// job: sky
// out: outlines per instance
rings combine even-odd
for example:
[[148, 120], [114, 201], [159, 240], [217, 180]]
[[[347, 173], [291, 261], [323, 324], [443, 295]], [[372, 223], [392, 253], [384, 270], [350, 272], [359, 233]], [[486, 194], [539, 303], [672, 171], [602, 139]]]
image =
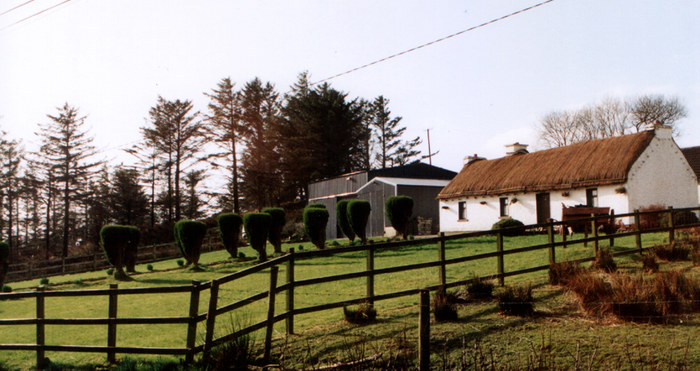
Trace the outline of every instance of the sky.
[[[102, 156], [113, 164], [133, 161], [121, 150], [141, 141], [140, 127], [148, 126], [147, 114], [158, 98], [192, 100], [197, 110], [206, 113], [208, 100], [203, 93], [211, 91], [222, 78], [229, 77], [241, 87], [255, 77], [272, 82], [280, 93], [287, 92], [301, 71], [308, 71], [314, 82], [470, 28], [536, 4], [543, 0], [402, 1], [351, 1], [305, 0], [293, 1], [67, 0], [35, 0], [0, 16], [0, 128], [30, 151], [38, 149], [37, 124], [46, 122], [65, 102], [79, 108]], [[380, 94], [390, 100], [390, 109], [407, 129], [406, 140], [421, 135], [423, 154], [428, 153], [428, 129], [434, 165], [458, 172], [468, 154], [494, 158], [505, 155], [505, 145], [515, 142], [530, 144], [529, 150], [541, 149], [536, 130], [538, 120], [549, 112], [582, 107], [610, 97], [625, 98], [645, 94], [676, 95], [688, 109], [688, 117], [680, 122], [680, 147], [700, 145], [700, 2], [692, 0], [555, 0], [531, 10], [330, 80], [329, 84], [353, 97], [372, 99]], [[27, 1], [23, 0], [0, 0], [0, 14]], [[23, 19], [51, 7], [56, 7], [28, 19]]]

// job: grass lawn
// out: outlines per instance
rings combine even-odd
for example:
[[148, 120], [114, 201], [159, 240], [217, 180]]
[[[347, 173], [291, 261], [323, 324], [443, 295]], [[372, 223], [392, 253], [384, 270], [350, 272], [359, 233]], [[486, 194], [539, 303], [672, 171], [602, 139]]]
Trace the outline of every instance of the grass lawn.
[[[666, 349], [672, 345], [669, 335], [678, 335], [674, 346], [683, 347], [691, 332], [697, 333], [697, 316], [682, 324], [661, 326], [612, 324], [577, 317], [561, 290], [545, 285], [545, 271], [507, 278], [506, 284], [534, 283], [536, 296], [548, 299], [537, 310], [539, 314], [534, 321], [505, 317], [496, 313], [492, 302], [460, 308], [460, 322], [433, 326], [431, 340], [438, 352], [433, 353], [434, 362], [456, 362], [467, 353], [510, 354], [524, 357], [544, 341], [544, 348], [565, 354], [577, 346], [573, 339], [580, 339], [579, 355], [595, 346], [597, 355], [619, 352], [625, 338], [635, 350], [646, 337], [657, 342], [648, 349], [659, 350], [659, 341]], [[312, 365], [342, 358], [344, 353], [356, 348], [349, 345], [355, 339], [368, 340], [358, 343], [389, 349], [403, 337], [415, 347], [418, 296], [379, 301], [376, 306], [381, 318], [377, 324], [355, 328], [344, 323], [341, 308], [294, 317], [297, 334], [286, 338], [283, 321], [275, 326], [275, 357], [286, 349], [292, 349], [290, 363]], [[141, 287], [187, 285], [193, 280], [205, 281], [246, 268], [254, 263], [228, 260], [225, 250], [203, 254], [200, 263], [207, 266], [205, 272], [192, 272], [177, 266], [175, 259], [152, 264], [155, 271], [148, 272], [145, 265], [139, 265], [133, 281], [119, 282], [119, 287]], [[187, 316], [190, 294], [119, 295], [118, 317]], [[117, 346], [170, 347], [185, 347], [186, 325], [119, 325], [117, 333]], [[365, 294], [365, 278], [361, 278], [298, 288], [294, 290], [296, 308], [361, 297]], [[365, 270], [365, 253], [346, 253], [333, 256], [296, 260], [295, 275], [297, 280]], [[46, 318], [78, 318], [107, 317], [107, 297], [46, 298]], [[66, 345], [106, 345], [106, 326], [91, 325], [71, 326], [53, 326], [46, 327], [46, 343]], [[379, 294], [439, 284], [437, 267], [375, 276], [375, 293]], [[375, 269], [437, 260], [438, 250], [436, 245], [418, 245], [376, 252]], [[269, 284], [269, 269], [220, 286], [219, 307], [266, 290]], [[51, 290], [107, 288], [114, 280], [102, 271], [51, 277]], [[266, 299], [238, 310], [230, 316], [217, 317], [216, 337], [228, 333], [237, 323], [252, 324], [265, 319]], [[496, 257], [447, 266], [448, 282], [496, 273]], [[447, 242], [446, 258], [496, 251], [495, 237], [480, 237]], [[35, 314], [35, 299], [0, 301], [0, 318], [33, 318]], [[547, 250], [505, 256], [505, 272], [548, 263]], [[46, 352], [51, 361], [73, 365], [92, 365], [105, 363], [106, 354]], [[1, 326], [0, 343], [35, 343], [35, 326]], [[10, 369], [28, 369], [35, 361], [35, 353], [27, 351], [3, 352], [1, 362]], [[591, 256], [593, 248], [578, 245], [557, 249], [557, 261]], [[546, 235], [505, 238], [504, 249], [546, 243]], [[629, 255], [618, 260], [623, 270], [641, 266], [636, 255]], [[31, 290], [39, 284], [38, 280], [11, 283], [14, 292]], [[633, 236], [616, 240], [615, 250], [633, 249]], [[662, 242], [666, 234], [643, 236], [644, 246]], [[200, 296], [200, 313], [206, 313], [209, 297], [206, 289]], [[275, 313], [284, 312], [284, 293], [279, 293]], [[118, 358], [157, 359], [154, 356], [118, 355]], [[198, 324], [198, 345], [204, 337], [204, 322]], [[691, 341], [692, 355], [700, 354], [700, 347]], [[286, 266], [280, 267], [280, 283], [284, 283]], [[250, 247], [240, 249], [248, 256], [255, 256]], [[299, 243], [283, 247], [299, 250]], [[262, 336], [261, 330], [253, 338]]]

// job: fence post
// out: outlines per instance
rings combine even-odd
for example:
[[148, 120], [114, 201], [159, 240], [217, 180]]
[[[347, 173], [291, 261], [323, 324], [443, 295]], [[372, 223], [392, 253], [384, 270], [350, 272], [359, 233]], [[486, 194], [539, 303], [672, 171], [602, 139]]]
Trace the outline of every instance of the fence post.
[[264, 356], [263, 363], [267, 365], [269, 362], [272, 344], [272, 337], [274, 325], [274, 317], [276, 289], [277, 286], [278, 266], [272, 266], [270, 274], [270, 282], [268, 296], [268, 307], [267, 314], [266, 331], [264, 349]]
[[439, 275], [440, 283], [442, 287], [441, 289], [444, 294], [446, 287], [446, 266], [445, 262], [446, 258], [445, 251], [445, 236], [444, 232], [440, 232], [439, 237], [439, 260], [441, 263], [439, 267], [440, 271], [439, 270]]
[[614, 242], [615, 236], [614, 238], [615, 230], [614, 228], [615, 224], [615, 214], [614, 210], [611, 210], [611, 212], [609, 222], [609, 230], [612, 232], [609, 239], [609, 244], [611, 248], [614, 247]]
[[639, 251], [640, 255], [642, 252], [641, 229], [640, 217], [639, 210], [635, 208], [634, 212], [634, 216], [635, 236], [635, 240], [636, 246]]
[[210, 294], [210, 298], [207, 315], [206, 326], [205, 340], [204, 347], [204, 357], [208, 359], [210, 350], [211, 350], [214, 333], [215, 322], [217, 306], [218, 296], [219, 282], [216, 280], [212, 280], [211, 283]]
[[97, 262], [98, 250], [96, 249], [94, 250], [93, 259], [93, 264], [92, 271], [97, 271]]
[[[107, 344], [108, 348], [114, 348], [116, 345], [116, 338], [117, 326], [115, 321], [117, 317], [118, 288], [118, 284], [110, 284], [109, 289], [110, 287], [108, 310], [108, 317], [109, 319], [107, 335]], [[109, 363], [116, 363], [116, 353], [112, 350], [108, 350], [107, 357]]]
[[366, 269], [369, 273], [367, 277], [366, 286], [367, 284], [366, 293], [368, 302], [372, 305], [374, 304], [374, 272], [373, 274], [374, 268], [374, 246], [370, 244], [367, 248]]
[[669, 206], [668, 208], [669, 218], [669, 243], [673, 243], [675, 239], [675, 232], [674, 213], [673, 206]]
[[156, 244], [153, 244], [152, 247], [153, 260], [155, 261], [157, 258]]
[[66, 262], [66, 257], [64, 256], [63, 255], [61, 264], [62, 266], [62, 273], [65, 274], [66, 272], [66, 265], [65, 260]]
[[504, 286], [504, 266], [503, 243], [503, 236], [500, 230], [497, 233], [497, 250], [498, 254], [497, 259], [497, 265], [498, 281], [500, 286]]
[[556, 263], [555, 251], [554, 238], [554, 233], [553, 226], [554, 220], [550, 218], [547, 222], [548, 223], [547, 228], [548, 239], [549, 249], [549, 264], [552, 265]]
[[293, 314], [294, 308], [294, 280], [295, 282], [294, 273], [294, 248], [289, 248], [289, 259], [287, 263], [287, 270], [286, 275], [288, 286], [286, 297], [286, 309], [287, 313], [286, 324], [286, 333], [289, 335], [294, 333], [294, 318]]
[[[564, 250], [567, 246], [566, 242], [567, 240], [568, 228], [566, 224], [562, 224], [561, 227], [562, 234], [561, 232], [562, 240], [562, 248], [564, 248]], [[573, 230], [572, 232], [572, 237], [573, 235]]]
[[193, 279], [190, 293], [189, 322], [187, 332], [187, 342], [186, 346], [188, 350], [186, 356], [186, 363], [191, 364], [194, 359], [194, 353], [192, 350], [195, 346], [197, 322], [197, 318], [199, 310], [199, 300], [200, 292], [199, 288], [200, 282]]
[[592, 233], [591, 233], [594, 238], [594, 250], [597, 255], [599, 249], [598, 232], [596, 223], [597, 219], [595, 214], [591, 212], [591, 217], [593, 218], [591, 222]]
[[37, 320], [36, 327], [36, 340], [37, 346], [36, 361], [37, 369], [43, 369], [45, 365], [45, 353], [44, 349], [45, 343], [45, 327], [44, 322], [45, 316], [44, 293], [44, 286], [37, 286], [36, 305], [36, 316]]
[[420, 289], [419, 332], [419, 342], [418, 346], [419, 360], [419, 371], [430, 370], [430, 305], [429, 290], [425, 289]]

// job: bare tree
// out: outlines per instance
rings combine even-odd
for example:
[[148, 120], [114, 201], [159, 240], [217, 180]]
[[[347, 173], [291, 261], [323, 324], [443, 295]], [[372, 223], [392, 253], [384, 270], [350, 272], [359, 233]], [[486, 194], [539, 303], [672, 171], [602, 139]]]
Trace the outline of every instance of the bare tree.
[[677, 97], [670, 97], [668, 98], [663, 95], [644, 95], [630, 100], [629, 107], [630, 114], [632, 118], [631, 124], [637, 132], [641, 131], [648, 125], [652, 124], [656, 121], [674, 127], [674, 134], [678, 134], [676, 123], [687, 116], [687, 110]]

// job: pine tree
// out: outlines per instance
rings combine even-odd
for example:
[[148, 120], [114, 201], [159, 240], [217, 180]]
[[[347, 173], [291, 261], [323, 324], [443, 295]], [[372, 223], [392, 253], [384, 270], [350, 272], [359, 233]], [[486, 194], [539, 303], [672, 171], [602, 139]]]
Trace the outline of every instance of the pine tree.
[[229, 172], [228, 181], [230, 193], [223, 196], [223, 199], [232, 203], [231, 207], [235, 213], [240, 213], [239, 188], [239, 177], [237, 146], [240, 139], [242, 129], [240, 121], [241, 120], [240, 93], [234, 90], [235, 85], [228, 76], [221, 80], [217, 85], [217, 89], [212, 89], [212, 93], [203, 93], [211, 99], [208, 107], [210, 112], [207, 116], [207, 131], [212, 137], [213, 142], [221, 149], [221, 152], [210, 154], [210, 158], [227, 158], [231, 164], [228, 167]]
[[[62, 237], [62, 256], [67, 257], [71, 231], [75, 228], [71, 221], [73, 211], [71, 207], [84, 196], [81, 191], [94, 171], [93, 169], [102, 163], [98, 161], [93, 161], [92, 158], [96, 153], [92, 143], [93, 137], [88, 136], [83, 127], [85, 123], [85, 117], [78, 117], [78, 109], [66, 103], [63, 107], [59, 108], [57, 116], [47, 115], [50, 120], [48, 123], [39, 125], [41, 131], [35, 134], [40, 138], [42, 144], [38, 156], [45, 165], [48, 172], [49, 188], [54, 181], [59, 186], [57, 190], [60, 194], [62, 205], [61, 217], [63, 222]], [[50, 202], [47, 207], [51, 208]]]
[[376, 146], [375, 160], [378, 167], [383, 168], [389, 167], [395, 165], [404, 165], [421, 152], [415, 148], [423, 141], [418, 137], [409, 141], [402, 141], [402, 137], [406, 130], [406, 127], [398, 127], [402, 117], [398, 116], [391, 118], [391, 112], [388, 107], [389, 100], [380, 95], [368, 106], [368, 120], [373, 130], [374, 138], [373, 142]]
[[5, 240], [8, 244], [11, 252], [16, 247], [14, 242], [13, 233], [17, 238], [20, 234], [15, 230], [18, 226], [19, 212], [17, 205], [20, 193], [20, 165], [23, 161], [24, 153], [18, 141], [5, 138], [6, 133], [0, 130], [0, 204], [2, 206], [4, 217], [0, 215], [0, 219], [7, 220], [7, 237]]

